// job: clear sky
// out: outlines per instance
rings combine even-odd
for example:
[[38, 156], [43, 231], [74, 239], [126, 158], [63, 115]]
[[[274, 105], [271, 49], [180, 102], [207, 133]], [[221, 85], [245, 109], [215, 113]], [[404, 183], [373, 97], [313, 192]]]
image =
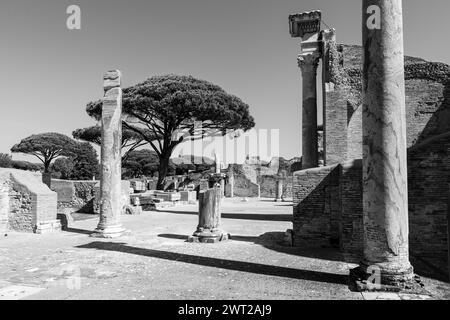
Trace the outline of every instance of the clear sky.
[[[106, 0], [0, 0], [1, 73], [0, 82], [1, 103], [0, 152], [8, 153], [11, 146], [30, 134], [46, 132], [59, 132], [71, 135], [72, 130], [95, 124], [85, 113], [86, 102], [102, 97], [102, 73], [115, 67], [123, 72], [125, 86], [130, 86], [154, 75], [171, 73], [192, 75], [215, 83], [244, 100], [250, 107], [258, 128], [279, 129], [281, 138], [280, 154], [287, 158], [301, 155], [301, 76], [296, 59], [299, 49], [299, 40], [290, 38], [288, 27], [288, 14], [321, 8], [326, 24], [337, 29], [338, 42], [353, 44], [361, 44], [361, 1], [355, 0]], [[422, 57], [428, 60], [450, 63], [450, 46], [447, 33], [450, 28], [450, 2], [446, 0], [404, 0], [405, 54]], [[73, 4], [80, 5], [82, 13], [81, 30], [68, 30], [66, 8]]]

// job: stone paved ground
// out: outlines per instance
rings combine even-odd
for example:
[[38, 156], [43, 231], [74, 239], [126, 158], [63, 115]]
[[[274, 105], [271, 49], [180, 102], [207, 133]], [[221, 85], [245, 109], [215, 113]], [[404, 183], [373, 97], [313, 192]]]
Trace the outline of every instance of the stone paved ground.
[[[424, 299], [430, 297], [371, 294], [362, 294], [349, 291], [347, 284], [348, 269], [354, 266], [343, 262], [339, 253], [332, 249], [309, 250], [300, 248], [288, 248], [281, 245], [285, 229], [291, 228], [291, 203], [274, 203], [270, 200], [252, 201], [245, 203], [238, 200], [226, 200], [223, 209], [223, 226], [234, 238], [230, 241], [218, 244], [202, 244], [188, 243], [184, 240], [195, 230], [197, 219], [195, 205], [178, 206], [162, 212], [147, 212], [140, 216], [123, 216], [124, 225], [133, 232], [128, 236], [114, 240], [101, 240], [87, 237], [87, 233], [96, 227], [97, 218], [76, 221], [69, 232], [50, 235], [40, 235], [12, 233], [0, 239], [0, 298], [19, 299]], [[429, 279], [424, 279], [432, 299], [449, 299], [450, 288], [447, 284]]]

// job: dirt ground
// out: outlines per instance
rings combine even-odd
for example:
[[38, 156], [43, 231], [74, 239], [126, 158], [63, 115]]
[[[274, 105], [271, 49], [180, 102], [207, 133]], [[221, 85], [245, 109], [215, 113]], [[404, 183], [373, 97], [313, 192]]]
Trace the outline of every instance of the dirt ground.
[[330, 248], [310, 250], [303, 248], [290, 248], [282, 245], [284, 232], [292, 226], [292, 203], [275, 203], [269, 199], [243, 201], [239, 199], [227, 200], [223, 204], [223, 228], [233, 236], [231, 240], [217, 244], [186, 243], [186, 238], [195, 231], [198, 221], [196, 205], [177, 206], [157, 212], [146, 212], [138, 216], [123, 216], [123, 224], [130, 231], [129, 235], [113, 240], [92, 239], [87, 235], [94, 230], [99, 219], [95, 216], [77, 216], [77, 221], [70, 225], [70, 230], [55, 234], [43, 235], [12, 233], [0, 238], [0, 299], [186, 299], [190, 300], [213, 299], [292, 299], [450, 299], [450, 285], [430, 278], [422, 278], [429, 293], [425, 296], [411, 296], [391, 294], [363, 294], [350, 291], [348, 287], [348, 273], [355, 265], [345, 263], [337, 250]]

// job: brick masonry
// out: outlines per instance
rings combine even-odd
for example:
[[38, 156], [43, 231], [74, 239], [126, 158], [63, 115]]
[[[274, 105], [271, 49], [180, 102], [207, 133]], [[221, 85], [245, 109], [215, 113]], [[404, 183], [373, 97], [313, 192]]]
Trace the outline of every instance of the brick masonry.
[[339, 185], [340, 165], [324, 167], [301, 171], [294, 174], [293, 193], [294, 210], [293, 233], [293, 242], [294, 246], [328, 246], [336, 242], [338, 235], [339, 206]]

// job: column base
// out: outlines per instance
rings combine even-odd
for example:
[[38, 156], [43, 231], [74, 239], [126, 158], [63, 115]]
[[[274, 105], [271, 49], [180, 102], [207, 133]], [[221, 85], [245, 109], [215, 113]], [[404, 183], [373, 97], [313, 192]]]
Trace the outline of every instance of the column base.
[[187, 241], [191, 243], [217, 243], [229, 240], [232, 236], [230, 234], [224, 231], [220, 230], [215, 230], [213, 231], [209, 230], [205, 230], [203, 231], [199, 231], [195, 232], [192, 236], [189, 236]]
[[279, 203], [283, 202], [283, 199], [276, 199], [273, 201]]
[[105, 238], [109, 239], [113, 238], [117, 238], [125, 235], [129, 235], [130, 231], [125, 229], [120, 225], [118, 226], [111, 226], [100, 228], [95, 229], [93, 233], [90, 234], [90, 237], [97, 238]]
[[350, 288], [358, 292], [397, 292], [415, 294], [425, 294], [429, 293], [424, 288], [424, 286], [419, 276], [414, 275], [412, 266], [408, 271], [401, 273], [389, 273], [381, 271], [379, 279], [377, 280], [377, 275], [373, 273], [369, 273], [366, 266], [360, 266], [350, 270]]

